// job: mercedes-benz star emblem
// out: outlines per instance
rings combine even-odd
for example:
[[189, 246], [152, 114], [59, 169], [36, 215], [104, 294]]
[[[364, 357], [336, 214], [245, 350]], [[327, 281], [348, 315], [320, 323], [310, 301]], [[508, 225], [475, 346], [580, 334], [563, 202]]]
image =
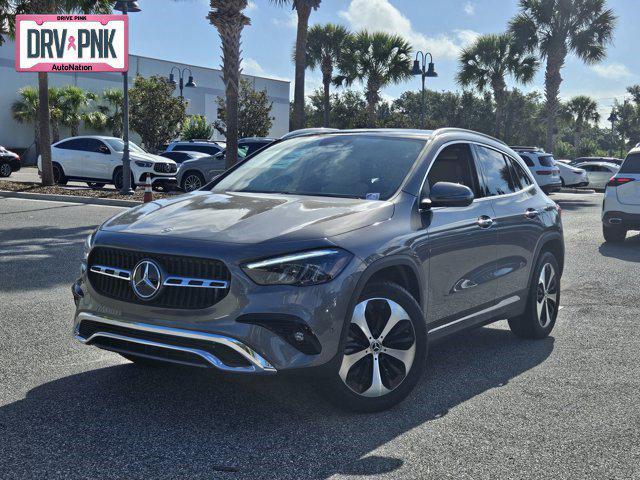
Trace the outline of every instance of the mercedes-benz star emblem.
[[153, 260], [141, 260], [135, 267], [131, 279], [131, 286], [138, 297], [144, 300], [148, 300], [152, 298], [160, 291], [162, 284], [162, 275], [160, 267]]

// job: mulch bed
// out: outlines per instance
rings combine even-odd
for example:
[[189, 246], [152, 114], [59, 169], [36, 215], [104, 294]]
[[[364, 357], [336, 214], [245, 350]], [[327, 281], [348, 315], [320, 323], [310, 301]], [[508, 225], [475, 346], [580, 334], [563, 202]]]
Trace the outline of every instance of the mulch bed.
[[[134, 195], [128, 196], [119, 194], [116, 190], [110, 189], [99, 189], [95, 190], [88, 188], [77, 187], [49, 186], [43, 186], [38, 183], [17, 182], [7, 181], [0, 181], [0, 190], [15, 192], [63, 195], [98, 198], [136, 201], [143, 201], [144, 189], [140, 188], [136, 189]], [[166, 193], [153, 191], [154, 199], [163, 198], [167, 198], [182, 193], [180, 192]]]

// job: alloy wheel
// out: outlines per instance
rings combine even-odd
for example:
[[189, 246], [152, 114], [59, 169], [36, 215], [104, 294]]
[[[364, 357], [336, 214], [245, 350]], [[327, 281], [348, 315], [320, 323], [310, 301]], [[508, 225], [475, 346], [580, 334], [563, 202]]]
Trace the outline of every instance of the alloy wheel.
[[558, 287], [557, 276], [554, 268], [549, 262], [542, 267], [537, 287], [536, 299], [537, 315], [538, 321], [542, 328], [546, 328], [554, 319], [557, 312], [558, 304]]
[[399, 386], [407, 376], [413, 364], [416, 347], [416, 335], [408, 314], [398, 303], [385, 298], [371, 298], [357, 304], [352, 317], [339, 375], [342, 380], [353, 392], [368, 397], [380, 397], [387, 394]]
[[0, 177], [8, 177], [12, 173], [10, 165], [7, 163], [1, 163], [0, 166]]
[[185, 178], [184, 183], [184, 189], [186, 192], [190, 192], [198, 189], [202, 187], [202, 182], [199, 176], [197, 175], [190, 175]]

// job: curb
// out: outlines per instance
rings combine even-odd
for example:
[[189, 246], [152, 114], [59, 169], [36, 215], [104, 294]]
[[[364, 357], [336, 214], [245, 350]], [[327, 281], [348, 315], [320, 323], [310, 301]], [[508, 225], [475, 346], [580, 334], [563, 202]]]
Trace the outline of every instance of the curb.
[[32, 200], [41, 200], [63, 202], [83, 204], [87, 204], [122, 207], [131, 207], [140, 205], [142, 202], [138, 201], [87, 197], [80, 196], [53, 194], [30, 193], [6, 191], [0, 190], [0, 198], [14, 198]]

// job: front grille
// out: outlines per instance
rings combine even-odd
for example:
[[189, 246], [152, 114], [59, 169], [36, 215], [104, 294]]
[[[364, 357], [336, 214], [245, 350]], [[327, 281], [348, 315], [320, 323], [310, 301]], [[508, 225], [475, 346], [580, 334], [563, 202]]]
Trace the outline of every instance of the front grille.
[[177, 165], [173, 164], [165, 163], [155, 163], [154, 166], [154, 171], [162, 173], [173, 173], [177, 171]]
[[[246, 367], [251, 364], [241, 355], [229, 347], [204, 340], [188, 338], [150, 332], [89, 320], [83, 320], [80, 325], [78, 333], [81, 337], [88, 339], [94, 334], [100, 332], [116, 334], [134, 339], [141, 339], [163, 344], [205, 351], [215, 356], [226, 365], [234, 367]], [[118, 343], [118, 352], [125, 353], [142, 354], [157, 357], [163, 357], [168, 355], [190, 357], [190, 362], [196, 362], [208, 366], [210, 365], [199, 356], [184, 352], [152, 346], [147, 346], [124, 340], [110, 339], [98, 336], [90, 343], [105, 348], [109, 344]]]
[[[94, 247], [89, 257], [89, 270], [88, 277], [92, 286], [99, 294], [122, 301], [164, 308], [189, 309], [202, 309], [215, 305], [227, 295], [229, 290], [230, 272], [222, 262], [215, 260], [181, 256], [155, 254], [104, 247]], [[91, 267], [95, 265], [100, 265], [125, 270], [132, 271], [137, 263], [144, 259], [150, 259], [158, 263], [167, 275], [226, 281], [227, 288], [198, 288], [171, 286], [165, 286], [159, 294], [151, 300], [145, 302], [136, 296], [129, 281], [123, 279], [92, 272]]]

